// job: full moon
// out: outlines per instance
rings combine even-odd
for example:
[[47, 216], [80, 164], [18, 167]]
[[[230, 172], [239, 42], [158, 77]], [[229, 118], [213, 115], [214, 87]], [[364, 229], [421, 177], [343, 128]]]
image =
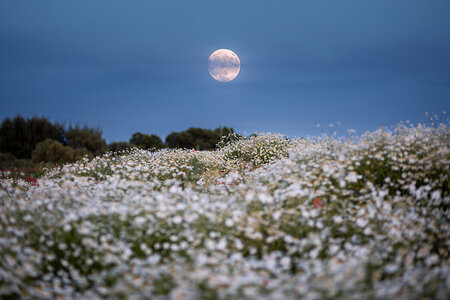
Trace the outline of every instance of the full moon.
[[228, 82], [234, 79], [239, 74], [240, 70], [240, 61], [237, 55], [233, 51], [226, 49], [220, 49], [215, 51], [210, 55], [208, 63], [208, 70], [211, 76], [216, 80], [222, 82]]

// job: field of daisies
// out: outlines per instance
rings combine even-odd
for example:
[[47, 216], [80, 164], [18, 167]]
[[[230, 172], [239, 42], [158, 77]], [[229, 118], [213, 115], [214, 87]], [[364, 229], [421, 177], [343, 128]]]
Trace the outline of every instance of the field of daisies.
[[258, 134], [246, 138], [230, 137], [215, 151], [174, 150], [146, 151], [137, 149], [121, 153], [113, 153], [48, 170], [36, 182], [3, 177], [0, 181], [0, 297], [6, 299], [347, 299], [448, 299], [450, 292], [450, 183], [450, 131], [447, 125], [435, 126], [399, 126], [391, 132], [383, 129], [354, 138], [341, 139], [324, 136], [316, 139], [291, 139], [275, 134]]

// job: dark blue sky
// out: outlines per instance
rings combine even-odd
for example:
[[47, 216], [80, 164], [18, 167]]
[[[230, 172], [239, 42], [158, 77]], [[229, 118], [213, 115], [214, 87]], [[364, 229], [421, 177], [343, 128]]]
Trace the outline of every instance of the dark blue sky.
[[[266, 131], [283, 133], [292, 136], [318, 135], [328, 131], [327, 125], [339, 121], [343, 132], [349, 127], [359, 132], [377, 129], [381, 124], [394, 125], [401, 121], [424, 122], [426, 112], [440, 113], [450, 108], [450, 0], [377, 0], [213, 1], [138, 0], [38, 1], [5, 0], [0, 2], [0, 119], [17, 114], [47, 116], [55, 121], [79, 123], [101, 128], [107, 141], [128, 140], [133, 132], [156, 133], [163, 138], [172, 131], [180, 131], [192, 126], [214, 129], [220, 125], [231, 126], [241, 132]], [[231, 48], [241, 59], [241, 72], [234, 81], [227, 83], [216, 82], [208, 75], [207, 64], [208, 56], [218, 48]]]

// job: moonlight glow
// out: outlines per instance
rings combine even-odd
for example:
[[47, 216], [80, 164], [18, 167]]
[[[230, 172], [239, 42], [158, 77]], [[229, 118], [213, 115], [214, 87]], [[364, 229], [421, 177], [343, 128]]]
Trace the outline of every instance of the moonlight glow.
[[239, 74], [240, 70], [240, 61], [237, 55], [233, 51], [226, 49], [220, 49], [215, 51], [210, 55], [208, 65], [208, 70], [210, 74], [215, 80], [223, 82], [227, 82], [232, 80]]

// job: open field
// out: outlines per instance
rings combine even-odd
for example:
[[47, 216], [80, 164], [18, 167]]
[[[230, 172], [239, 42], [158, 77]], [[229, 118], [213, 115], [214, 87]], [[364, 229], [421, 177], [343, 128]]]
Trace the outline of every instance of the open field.
[[317, 140], [289, 139], [273, 134], [264, 134], [230, 142], [217, 151], [163, 150], [154, 153], [141, 150], [106, 155], [49, 170], [35, 182], [7, 178], [0, 181], [0, 296], [11, 299], [30, 298], [219, 299], [410, 299], [446, 299], [450, 293], [450, 215], [449, 210], [450, 132], [446, 124], [436, 128], [420, 126], [414, 127], [399, 126], [394, 132], [382, 130], [366, 134], [357, 140], [342, 140], [324, 137]]

